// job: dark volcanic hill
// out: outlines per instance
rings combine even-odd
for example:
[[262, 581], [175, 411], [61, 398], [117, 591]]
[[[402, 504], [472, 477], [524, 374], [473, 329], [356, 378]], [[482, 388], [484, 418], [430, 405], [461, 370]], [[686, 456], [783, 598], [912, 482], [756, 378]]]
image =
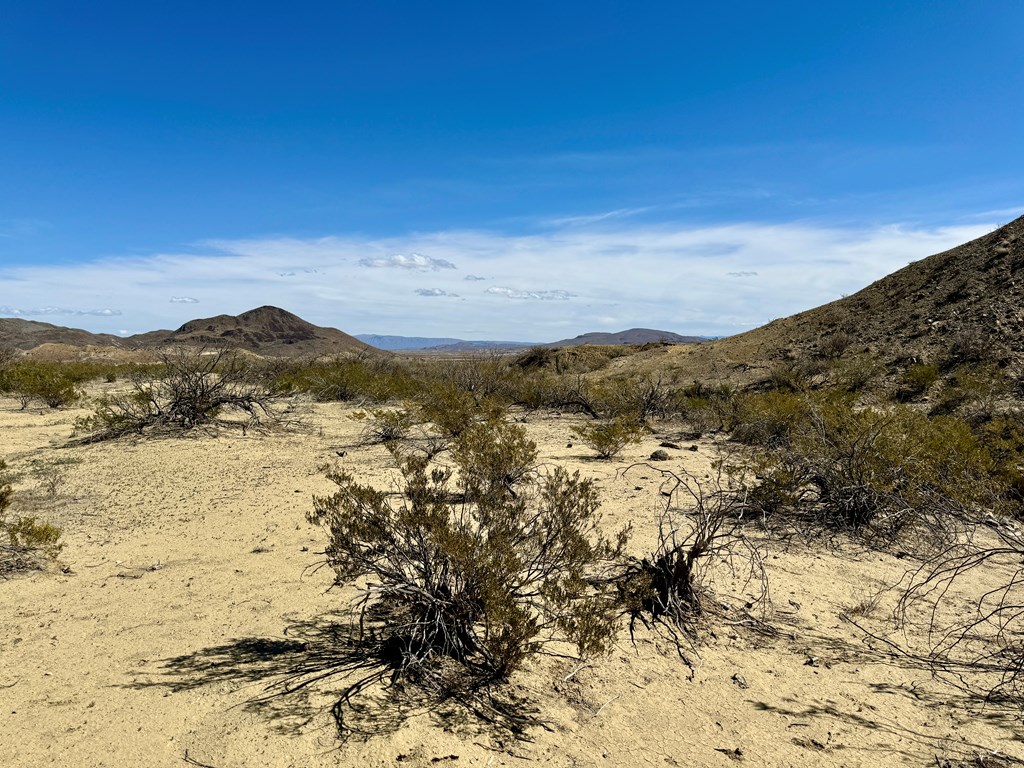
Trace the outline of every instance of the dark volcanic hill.
[[135, 347], [149, 347], [173, 344], [206, 345], [227, 345], [243, 348], [262, 355], [275, 356], [325, 355], [370, 349], [368, 345], [338, 329], [316, 326], [285, 310], [270, 306], [264, 306], [235, 316], [223, 315], [189, 321], [175, 331], [155, 331], [126, 338], [124, 342]]
[[0, 318], [0, 345], [26, 350], [45, 344], [63, 344], [77, 346], [91, 345], [96, 346], [112, 346], [121, 347], [125, 346], [123, 338], [108, 334], [96, 334], [80, 329], [58, 326], [48, 323], [17, 318]]
[[693, 336], [683, 336], [672, 332], [641, 328], [634, 328], [615, 333], [595, 332], [583, 334], [571, 339], [566, 339], [550, 343], [543, 346], [556, 347], [577, 346], [586, 344], [599, 345], [609, 345], [642, 344], [664, 342], [674, 344], [688, 344], [706, 342], [706, 338]]
[[107, 334], [94, 334], [87, 331], [16, 318], [0, 318], [0, 345], [29, 350], [51, 344], [46, 354], [59, 358], [63, 355], [74, 357], [87, 347], [116, 348], [123, 350], [149, 350], [168, 345], [193, 345], [230, 346], [245, 349], [261, 355], [282, 357], [327, 355], [372, 349], [367, 345], [338, 329], [316, 326], [287, 311], [275, 307], [265, 306], [235, 316], [225, 315], [189, 321], [176, 330], [159, 330], [122, 338]]
[[630, 362], [651, 370], [673, 369], [678, 380], [725, 379], [755, 381], [782, 360], [834, 352], [838, 347], [846, 347], [845, 355], [867, 353], [896, 369], [916, 359], [942, 366], [978, 355], [1002, 365], [1024, 365], [1024, 216], [986, 235], [952, 249], [917, 261], [849, 296], [738, 335], [700, 345], [665, 348], [630, 358]]

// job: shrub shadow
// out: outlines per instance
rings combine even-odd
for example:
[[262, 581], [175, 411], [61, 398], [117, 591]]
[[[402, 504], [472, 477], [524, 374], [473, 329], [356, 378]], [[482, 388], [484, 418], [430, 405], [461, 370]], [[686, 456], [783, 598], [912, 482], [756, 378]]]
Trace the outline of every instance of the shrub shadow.
[[512, 739], [528, 741], [527, 730], [541, 723], [534, 705], [507, 685], [466, 685], [456, 676], [443, 688], [426, 690], [414, 684], [399, 682], [396, 675], [398, 661], [391, 636], [347, 618], [333, 616], [292, 624], [285, 629], [284, 638], [247, 637], [161, 661], [159, 670], [147, 679], [135, 681], [126, 687], [137, 689], [161, 687], [173, 692], [184, 692], [213, 685], [252, 686], [257, 690], [238, 706], [270, 719], [278, 732], [292, 734], [302, 731], [329, 706], [340, 742], [393, 733], [412, 716], [426, 715], [443, 728], [490, 736], [498, 745]]

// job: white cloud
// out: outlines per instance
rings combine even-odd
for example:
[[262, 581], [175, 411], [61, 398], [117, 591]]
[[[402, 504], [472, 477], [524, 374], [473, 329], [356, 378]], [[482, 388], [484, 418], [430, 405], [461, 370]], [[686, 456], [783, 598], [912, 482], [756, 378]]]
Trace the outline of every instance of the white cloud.
[[76, 309], [54, 306], [26, 309], [17, 308], [8, 306], [0, 306], [0, 314], [12, 316], [88, 316], [107, 317], [118, 316], [123, 313], [119, 310], [107, 308], [95, 309]]
[[537, 300], [559, 300], [563, 301], [575, 297], [575, 295], [563, 290], [551, 290], [531, 291], [519, 290], [506, 287], [492, 286], [486, 289], [486, 293], [500, 295], [510, 299]]
[[408, 256], [397, 254], [386, 257], [364, 258], [359, 261], [360, 266], [376, 268], [396, 268], [420, 271], [436, 271], [442, 269], [456, 269], [455, 265], [448, 260], [425, 256], [418, 253], [413, 253]]
[[[454, 230], [386, 237], [271, 238], [198, 243], [186, 253], [159, 253], [141, 257], [109, 258], [70, 264], [0, 266], [0, 297], [17, 296], [19, 307], [44, 307], [31, 313], [76, 315], [89, 330], [115, 333], [125, 326], [140, 330], [175, 327], [196, 316], [192, 304], [168, 302], [168, 296], [187, 298], [201, 285], [203, 305], [212, 313], [234, 314], [265, 304], [282, 307], [312, 322], [356, 333], [370, 332], [409, 335], [549, 341], [586, 332], [640, 326], [701, 335], [729, 335], [838, 298], [914, 261], [989, 232], [994, 222], [972, 221], [964, 226], [931, 228], [895, 224], [861, 228], [830, 226], [804, 222], [777, 224], [647, 225], [628, 219], [612, 219], [590, 228], [577, 225], [525, 234]], [[440, 302], [414, 300], [428, 271], [434, 284], [425, 290], [461, 293], [457, 300]], [[487, 275], [491, 290], [467, 291], [463, 274], [451, 273], [442, 264], [459, 265], [470, 275]], [[366, 258], [397, 266], [395, 254], [404, 254], [405, 267], [372, 269], [359, 266]], [[739, 279], [727, 273], [755, 273], [757, 279]], [[284, 271], [296, 273], [286, 280], [277, 275]], [[62, 309], [99, 306], [119, 309]]]
[[731, 271], [726, 273], [727, 276], [735, 278], [744, 278], [758, 276], [758, 271], [741, 270], [739, 271]]
[[442, 296], [453, 297], [458, 297], [458, 294], [452, 293], [442, 289], [432, 288], [434, 289], [419, 288], [415, 290], [416, 295], [427, 297], [438, 297]]
[[469, 274], [464, 277], [464, 280], [469, 281], [485, 281], [487, 278], [471, 274]]
[[195, 298], [187, 296], [172, 296], [170, 299], [170, 303], [192, 304], [199, 303], [199, 300]]

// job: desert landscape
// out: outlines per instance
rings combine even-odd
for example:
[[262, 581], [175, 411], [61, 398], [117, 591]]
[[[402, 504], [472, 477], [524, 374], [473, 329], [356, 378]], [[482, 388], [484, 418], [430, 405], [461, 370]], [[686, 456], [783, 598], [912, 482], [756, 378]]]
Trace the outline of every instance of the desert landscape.
[[[784, 498], [763, 495], [785, 468], [770, 457], [797, 456], [803, 420], [828, 419], [830, 396], [841, 391], [853, 414], [885, 414], [870, 434], [963, 424], [967, 435], [1019, 420], [1020, 307], [1006, 291], [994, 298], [1013, 318], [979, 311], [989, 273], [1005, 287], [1024, 261], [1023, 219], [955, 252], [924, 260], [842, 302], [729, 339], [692, 345], [542, 347], [502, 355], [396, 358], [272, 308], [156, 334], [152, 344], [67, 337], [50, 329], [44, 343], [9, 336], [0, 424], [10, 495], [6, 526], [27, 517], [59, 528], [59, 552], [13, 532], [2, 576], [0, 761], [7, 765], [389, 766], [469, 765], [634, 766], [646, 765], [1005, 766], [1024, 763], [1020, 690], [1020, 502], [1005, 477], [984, 508], [975, 496], [938, 498], [948, 478], [928, 477], [924, 496], [900, 485], [900, 528], [883, 517], [843, 517], [820, 479], [795, 480]], [[696, 555], [692, 601], [672, 613], [645, 598], [633, 606], [592, 580], [584, 589], [619, 601], [606, 649], [581, 656], [570, 632], [546, 629], [545, 642], [502, 674], [470, 687], [440, 688], [377, 657], [353, 659], [353, 600], [367, 581], [335, 579], [328, 528], [312, 514], [338, 487], [327, 475], [332, 468], [400, 505], [414, 493], [402, 461], [415, 454], [435, 469], [449, 469], [465, 497], [444, 510], [540, 503], [534, 485], [560, 467], [594, 482], [602, 534], [633, 528], [617, 562], [648, 563], [669, 531], [670, 552], [691, 555], [703, 521], [722, 526], [724, 546]], [[268, 411], [232, 410], [225, 400], [206, 423], [175, 424], [168, 409], [125, 410], [134, 391], [163, 399], [175, 370], [190, 370], [198, 383], [235, 382], [241, 394], [258, 369]], [[469, 484], [466, 437], [471, 426], [498, 445], [534, 444], [521, 476], [507, 476], [495, 502]], [[859, 324], [854, 308], [920, 278], [968, 285], [940, 308], [897, 305], [923, 320], [921, 333], [897, 311]], [[999, 550], [957, 578], [908, 603], [907, 590], [929, 567]], [[59, 378], [77, 372], [68, 401], [49, 406], [29, 391], [32, 371]], [[942, 646], [943, 633], [984, 612], [996, 592], [1011, 609], [969, 626], [963, 646]], [[965, 394], [965, 372], [979, 370], [1000, 387]], [[1020, 445], [1002, 433], [1005, 471], [1020, 469]], [[968, 340], [980, 338], [986, 360], [951, 360]], [[864, 369], [869, 358], [878, 375], [853, 387], [845, 361]], [[958, 471], [947, 451], [955, 433], [942, 432], [943, 473]], [[348, 687], [375, 665], [384, 671], [355, 693]], [[974, 270], [964, 252], [986, 259], [992, 270]], [[301, 353], [286, 359], [274, 354], [299, 343]], [[905, 433], [911, 440], [932, 440], [928, 431]], [[398, 393], [407, 378], [421, 389]], [[811, 410], [778, 415], [802, 402]]]

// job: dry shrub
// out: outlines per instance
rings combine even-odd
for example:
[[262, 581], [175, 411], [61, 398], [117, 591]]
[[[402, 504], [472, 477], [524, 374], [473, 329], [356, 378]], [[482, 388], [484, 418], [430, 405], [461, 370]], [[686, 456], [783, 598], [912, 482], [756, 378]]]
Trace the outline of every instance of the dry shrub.
[[663, 627], [670, 633], [682, 658], [694, 670], [684, 646], [693, 647], [702, 621], [723, 607], [722, 599], [713, 590], [714, 574], [724, 568], [734, 575], [742, 572], [746, 585], [755, 584], [755, 593], [745, 605], [744, 611], [757, 605], [767, 605], [769, 594], [762, 548], [746, 535], [744, 513], [747, 507], [741, 489], [731, 486], [724, 462], [719, 462], [716, 476], [703, 482], [689, 473], [658, 469], [646, 464], [636, 466], [659, 472], [664, 481], [661, 491], [667, 502], [659, 517], [658, 543], [654, 551], [644, 558], [630, 558], [616, 579], [623, 609], [630, 618], [631, 634], [637, 622]]
[[[927, 659], [936, 673], [963, 689], [991, 701], [1005, 701], [1024, 709], [1024, 536], [1019, 527], [989, 516], [979, 522], [980, 534], [963, 539], [925, 560], [907, 575], [897, 609], [897, 617], [905, 624], [915, 624], [914, 616], [924, 616], [923, 634], [929, 645]], [[948, 601], [952, 589], [971, 586], [978, 580], [980, 568], [999, 568], [1002, 576], [998, 583], [973, 599], [972, 609], [957, 611], [957, 617], [947, 624], [942, 606]]]
[[536, 444], [528, 438], [523, 427], [501, 420], [494, 420], [473, 424], [459, 435], [452, 447], [453, 458], [460, 471], [460, 482], [465, 490], [468, 500], [480, 503], [501, 503], [504, 499], [517, 497], [517, 487], [530, 478], [535, 471], [538, 453]]
[[280, 397], [272, 391], [259, 366], [236, 351], [183, 348], [160, 353], [163, 371], [156, 379], [134, 376], [128, 392], [108, 395], [100, 399], [94, 414], [77, 422], [77, 430], [88, 434], [78, 442], [95, 442], [133, 434], [158, 433], [181, 434], [200, 427], [231, 426], [246, 430], [281, 418], [275, 407]]

